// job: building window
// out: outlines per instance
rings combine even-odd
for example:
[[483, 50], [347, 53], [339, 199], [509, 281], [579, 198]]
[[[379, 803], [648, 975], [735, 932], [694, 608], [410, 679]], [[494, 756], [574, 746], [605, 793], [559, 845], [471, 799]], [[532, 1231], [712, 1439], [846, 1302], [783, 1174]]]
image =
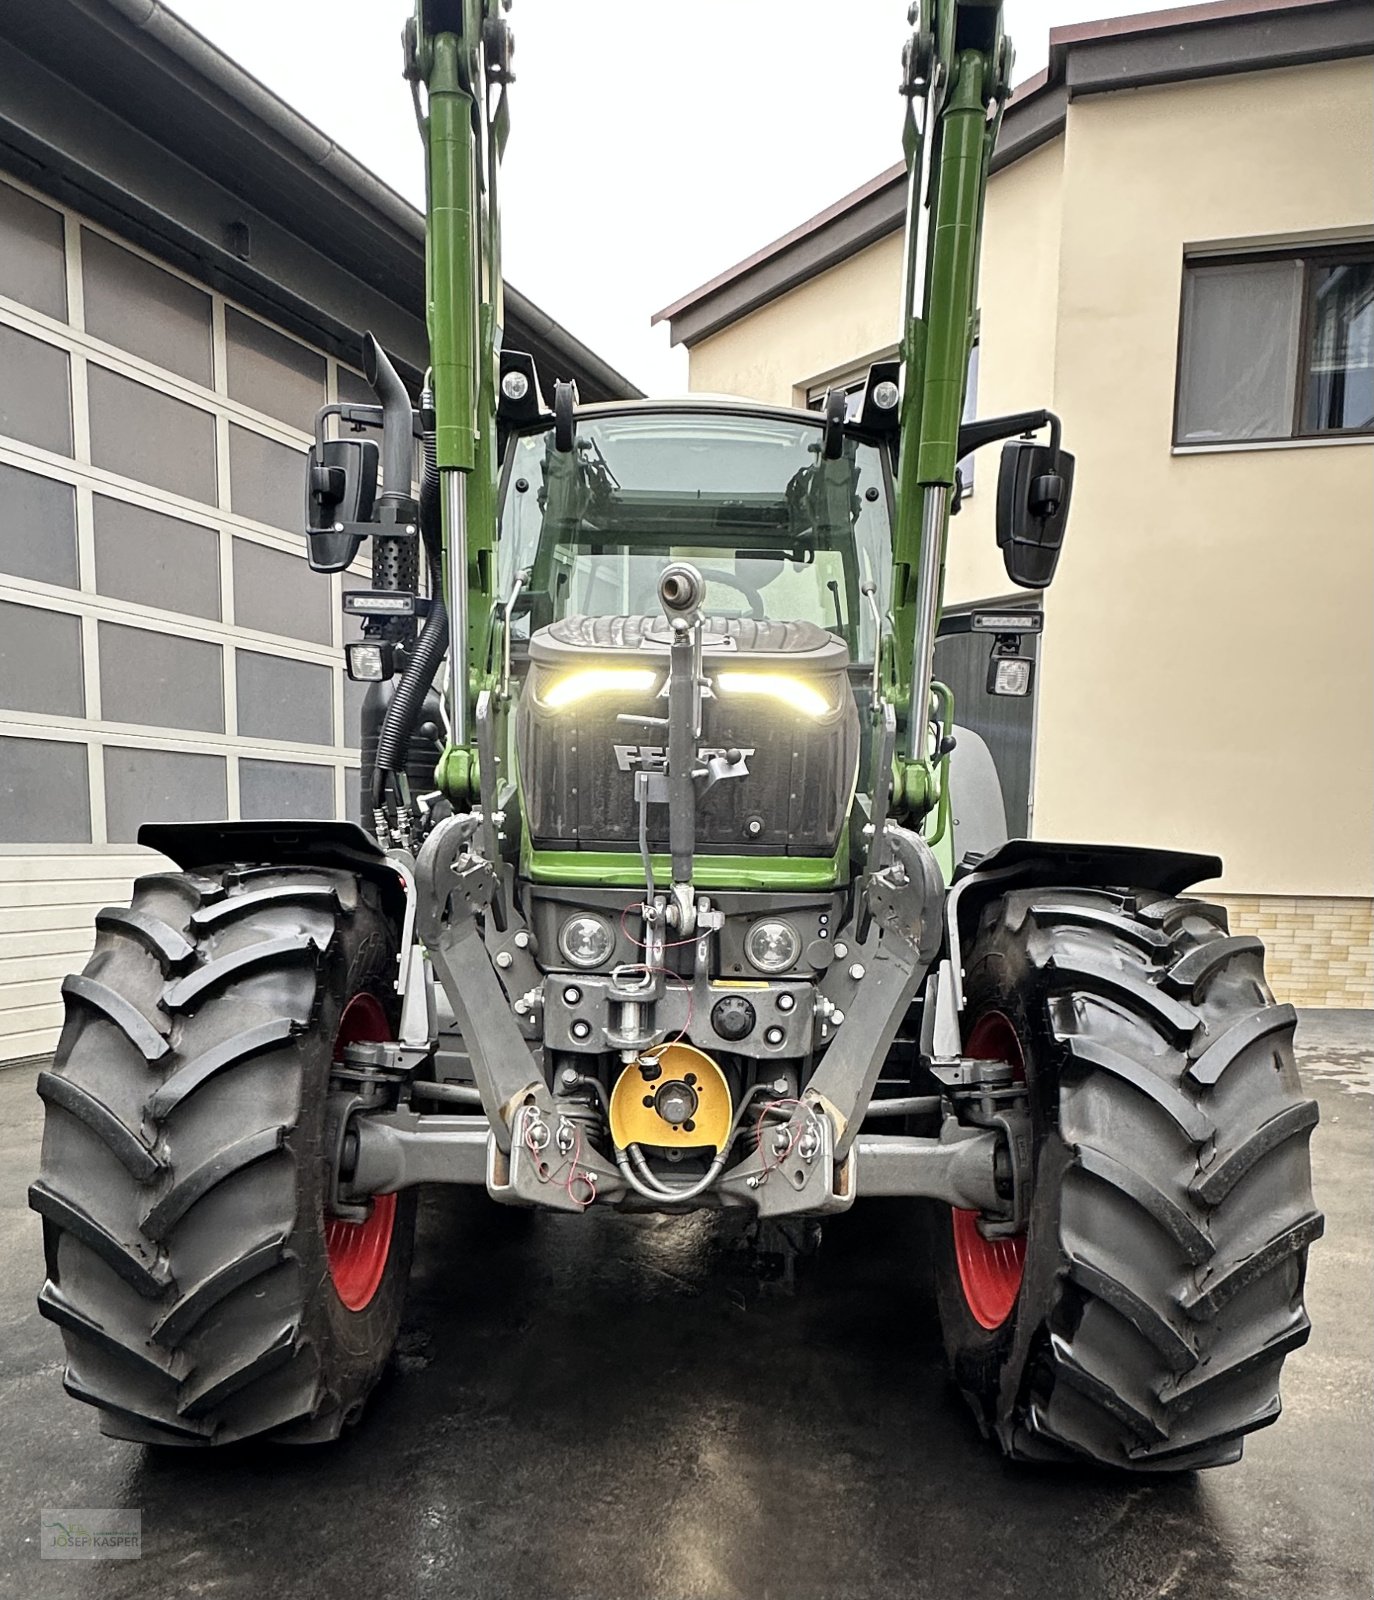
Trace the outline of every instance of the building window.
[[307, 433], [313, 428], [315, 410], [325, 403], [326, 362], [322, 355], [229, 306], [226, 310], [226, 336], [228, 367], [228, 391], [231, 398]]
[[236, 625], [328, 646], [332, 641], [334, 596], [331, 584], [309, 568], [303, 552], [300, 556], [286, 554], [238, 537], [233, 540], [234, 612]]
[[0, 181], [0, 292], [62, 322], [67, 314], [64, 256], [64, 226], [62, 214]]
[[112, 722], [220, 733], [225, 728], [222, 653], [220, 645], [167, 632], [126, 626], [102, 620], [98, 623], [99, 664], [102, 719]]
[[304, 519], [303, 500], [306, 459], [304, 453], [237, 424], [230, 424], [229, 447], [232, 509], [239, 515], [281, 529], [296, 532]]
[[72, 588], [79, 587], [76, 524], [76, 498], [74, 486], [0, 462], [0, 571], [23, 579]]
[[242, 819], [279, 820], [306, 820], [331, 817], [335, 811], [334, 788], [334, 769], [329, 766], [242, 758], [239, 763], [240, 815]]
[[246, 737], [325, 746], [333, 744], [333, 681], [329, 667], [239, 648], [236, 652], [238, 721], [239, 732]]
[[91, 835], [87, 749], [83, 743], [5, 736], [0, 737], [0, 843], [18, 844], [89, 843]]
[[1181, 446], [1326, 437], [1374, 432], [1374, 246], [1308, 252], [1195, 259], [1185, 263], [1174, 441]]
[[0, 707], [26, 712], [81, 718], [85, 713], [80, 617], [63, 612], [0, 600]]
[[[343, 681], [336, 634], [337, 585], [309, 571], [300, 535], [305, 432], [337, 381], [346, 396], [373, 398], [358, 374], [110, 236], [73, 213], [0, 179], [0, 847], [128, 845], [144, 820], [335, 816], [340, 793], [357, 815], [359, 705], [366, 686]], [[67, 247], [79, 239], [81, 295], [66, 326]], [[350, 730], [351, 753], [337, 744], [339, 721]], [[212, 359], [212, 331], [223, 324], [223, 339]]]
[[215, 422], [211, 413], [186, 404], [164, 392], [93, 363], [88, 366], [89, 416], [92, 462], [100, 468], [211, 506], [216, 502]]
[[0, 323], [0, 435], [70, 458], [73, 446], [69, 357], [66, 351]]
[[212, 382], [212, 330], [211, 295], [203, 290], [93, 231], [82, 229], [82, 265], [86, 332], [209, 389]]
[[103, 752], [103, 770], [106, 805], [106, 836], [111, 843], [133, 842], [142, 823], [219, 820], [227, 817], [227, 784], [225, 759], [215, 755], [107, 745]]
[[218, 536], [215, 531], [138, 505], [98, 494], [93, 496], [93, 532], [96, 584], [100, 594], [155, 608], [218, 620], [221, 611]]
[[838, 375], [823, 382], [808, 385], [806, 392], [806, 406], [809, 410], [822, 411], [827, 394], [834, 388], [841, 388], [846, 396], [846, 413], [849, 418], [857, 419], [860, 402], [866, 386], [869, 364], [865, 364], [862, 368]]

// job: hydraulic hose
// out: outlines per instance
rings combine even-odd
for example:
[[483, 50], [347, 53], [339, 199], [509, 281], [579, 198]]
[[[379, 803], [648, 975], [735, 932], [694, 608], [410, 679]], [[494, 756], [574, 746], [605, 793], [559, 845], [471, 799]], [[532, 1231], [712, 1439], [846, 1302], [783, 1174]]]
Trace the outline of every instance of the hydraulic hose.
[[434, 433], [428, 429], [423, 436], [423, 466], [419, 499], [419, 523], [428, 558], [431, 600], [429, 613], [387, 709], [378, 736], [372, 782], [372, 802], [374, 810], [383, 804], [387, 775], [405, 768], [410, 736], [449, 643], [448, 616], [443, 600], [439, 486]]
[[744, 1096], [736, 1112], [724, 1144], [709, 1165], [706, 1174], [692, 1185], [676, 1188], [659, 1180], [649, 1168], [642, 1151], [637, 1144], [631, 1144], [627, 1150], [615, 1149], [615, 1161], [628, 1186], [644, 1197], [659, 1201], [686, 1202], [698, 1197], [713, 1185], [720, 1176], [748, 1110], [761, 1093], [773, 1093], [769, 1085], [761, 1083], [753, 1086]]

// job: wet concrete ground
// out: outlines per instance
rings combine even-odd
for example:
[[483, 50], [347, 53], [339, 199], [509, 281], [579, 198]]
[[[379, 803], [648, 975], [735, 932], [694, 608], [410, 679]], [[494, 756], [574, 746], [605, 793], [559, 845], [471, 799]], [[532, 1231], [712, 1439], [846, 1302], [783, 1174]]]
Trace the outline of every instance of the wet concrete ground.
[[[1368, 1600], [1372, 1566], [1371, 1290], [1374, 1016], [1308, 1012], [1299, 1035], [1304, 1067], [1324, 1113], [1312, 1147], [1328, 1234], [1314, 1252], [1308, 1288], [1315, 1335], [1285, 1368], [1286, 1415], [1252, 1440], [1239, 1466], [1176, 1480], [1142, 1481], [1008, 1468], [981, 1439], [943, 1374], [920, 1229], [909, 1205], [872, 1201], [834, 1222], [792, 1296], [764, 1293], [717, 1223], [708, 1218], [520, 1218], [463, 1195], [428, 1200], [401, 1355], [360, 1428], [342, 1445], [294, 1451], [151, 1452], [99, 1436], [94, 1414], [62, 1394], [59, 1335], [33, 1309], [42, 1270], [38, 1223], [23, 1202], [37, 1159], [41, 1115], [30, 1069], [0, 1073], [0, 1596], [277, 1597], [517, 1597], [521, 1600], [928, 1600], [974, 1597], [1213, 1600]], [[38, 1559], [41, 1507], [141, 1507], [145, 1555], [135, 1562], [63, 1563]]]

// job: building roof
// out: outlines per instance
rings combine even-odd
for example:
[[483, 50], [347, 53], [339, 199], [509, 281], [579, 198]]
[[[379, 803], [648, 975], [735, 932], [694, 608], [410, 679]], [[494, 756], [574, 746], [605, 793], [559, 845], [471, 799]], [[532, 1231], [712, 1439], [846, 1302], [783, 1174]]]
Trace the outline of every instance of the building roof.
[[[1069, 102], [1082, 95], [1374, 54], [1374, 4], [1369, 0], [1213, 0], [1209, 3], [1065, 26], [1050, 31], [1048, 67], [1014, 88], [1003, 116], [991, 171], [1008, 166], [1063, 133]], [[672, 342], [691, 346], [904, 226], [907, 169], [899, 162], [776, 240], [654, 314], [652, 323], [669, 322]]]
[[[5, 0], [0, 6], [0, 166], [356, 365], [359, 330], [371, 327], [413, 379], [425, 366], [423, 214], [157, 0]], [[575, 377], [586, 400], [636, 398], [640, 390], [508, 283], [506, 343], [533, 352], [545, 376]]]

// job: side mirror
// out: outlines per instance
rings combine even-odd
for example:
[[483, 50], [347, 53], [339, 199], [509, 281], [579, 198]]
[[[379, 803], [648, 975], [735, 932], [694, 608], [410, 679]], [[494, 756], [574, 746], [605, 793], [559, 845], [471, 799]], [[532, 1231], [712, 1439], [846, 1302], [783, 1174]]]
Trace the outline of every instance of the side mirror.
[[1013, 439], [1003, 446], [999, 472], [996, 514], [997, 539], [1009, 578], [1021, 588], [1046, 589], [1053, 579], [1065, 531], [1073, 481], [1074, 457], [1067, 451], [1025, 439]]
[[342, 571], [355, 559], [373, 514], [379, 471], [379, 451], [376, 441], [365, 439], [328, 440], [311, 447], [307, 461], [306, 488], [306, 522], [308, 562], [313, 571], [327, 573]]

